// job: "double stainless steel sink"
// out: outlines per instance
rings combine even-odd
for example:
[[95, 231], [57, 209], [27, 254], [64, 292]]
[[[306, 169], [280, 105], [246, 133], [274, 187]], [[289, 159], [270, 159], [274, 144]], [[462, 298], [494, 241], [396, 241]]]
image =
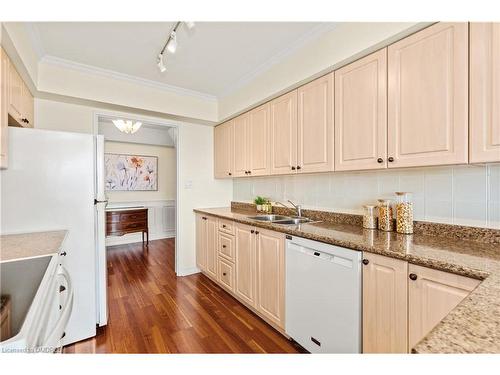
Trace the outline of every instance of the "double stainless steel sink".
[[265, 215], [249, 216], [248, 219], [264, 222], [269, 222], [274, 224], [287, 225], [296, 225], [306, 223], [310, 223], [314, 221], [310, 219], [303, 217], [295, 217], [279, 215], [269, 214], [270, 215]]

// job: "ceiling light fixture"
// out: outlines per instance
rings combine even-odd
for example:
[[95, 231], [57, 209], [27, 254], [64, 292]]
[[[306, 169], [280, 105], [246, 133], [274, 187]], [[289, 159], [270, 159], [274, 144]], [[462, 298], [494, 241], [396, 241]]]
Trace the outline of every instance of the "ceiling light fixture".
[[138, 131], [142, 124], [141, 122], [137, 122], [133, 123], [133, 121], [129, 120], [118, 119], [116, 120], [112, 120], [113, 124], [122, 132], [126, 133], [127, 134], [132, 134]]
[[[176, 52], [177, 46], [177, 31], [181, 23], [182, 22], [176, 22], [173, 27], [166, 42], [163, 47], [159, 54], [158, 59], [157, 65], [161, 73], [165, 72], [166, 68], [164, 62], [164, 54], [165, 50], [173, 54]], [[184, 23], [189, 30], [191, 30], [195, 27], [195, 23], [191, 21]]]

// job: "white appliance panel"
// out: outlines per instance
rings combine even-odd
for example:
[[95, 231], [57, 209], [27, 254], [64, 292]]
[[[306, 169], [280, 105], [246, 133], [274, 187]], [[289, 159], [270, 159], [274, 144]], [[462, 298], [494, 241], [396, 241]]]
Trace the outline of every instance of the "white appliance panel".
[[67, 328], [64, 345], [96, 335], [96, 267], [94, 189], [94, 136], [86, 134], [9, 127], [9, 169], [0, 171], [1, 187], [1, 233], [16, 233], [67, 229], [69, 233], [65, 245], [67, 255], [64, 259], [64, 264], [73, 279], [74, 295], [73, 311]]

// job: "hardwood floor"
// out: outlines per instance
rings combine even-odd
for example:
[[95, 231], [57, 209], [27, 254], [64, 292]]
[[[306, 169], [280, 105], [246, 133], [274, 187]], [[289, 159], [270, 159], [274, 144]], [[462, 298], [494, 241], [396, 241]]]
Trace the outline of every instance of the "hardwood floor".
[[174, 270], [174, 239], [150, 241], [149, 250], [144, 251], [141, 243], [108, 247], [108, 288], [109, 318], [107, 327], [99, 328], [96, 337], [65, 347], [64, 353], [299, 353], [302, 349], [284, 337], [201, 273], [184, 277], [176, 277]]

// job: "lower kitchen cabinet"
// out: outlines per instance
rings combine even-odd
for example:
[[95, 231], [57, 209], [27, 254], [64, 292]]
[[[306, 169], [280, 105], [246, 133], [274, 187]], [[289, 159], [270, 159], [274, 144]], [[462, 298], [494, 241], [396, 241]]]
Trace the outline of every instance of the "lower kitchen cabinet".
[[409, 348], [410, 350], [422, 339], [472, 291], [476, 288], [480, 281], [461, 276], [419, 266], [411, 264], [409, 266], [409, 282], [408, 286], [409, 302]]
[[462, 276], [415, 265], [399, 260], [379, 255], [364, 253], [363, 262], [363, 353], [404, 353], [410, 351], [478, 285], [480, 281]]
[[285, 316], [284, 298], [285, 292], [285, 254], [284, 243], [285, 239], [283, 234], [269, 230], [257, 229], [256, 236], [257, 282], [258, 287], [257, 296], [257, 307], [258, 311], [283, 329], [285, 325], [284, 315]]
[[235, 292], [236, 296], [246, 303], [255, 308], [257, 299], [256, 296], [257, 289], [256, 266], [256, 251], [255, 246], [256, 240], [255, 229], [249, 225], [237, 224], [235, 230], [235, 269], [236, 273], [235, 278]]
[[407, 285], [408, 263], [397, 259], [364, 252], [363, 262], [363, 353], [407, 353], [407, 328], [408, 324], [407, 303]]
[[198, 268], [207, 273], [213, 278], [217, 278], [217, 219], [211, 216], [196, 214], [196, 261]]

